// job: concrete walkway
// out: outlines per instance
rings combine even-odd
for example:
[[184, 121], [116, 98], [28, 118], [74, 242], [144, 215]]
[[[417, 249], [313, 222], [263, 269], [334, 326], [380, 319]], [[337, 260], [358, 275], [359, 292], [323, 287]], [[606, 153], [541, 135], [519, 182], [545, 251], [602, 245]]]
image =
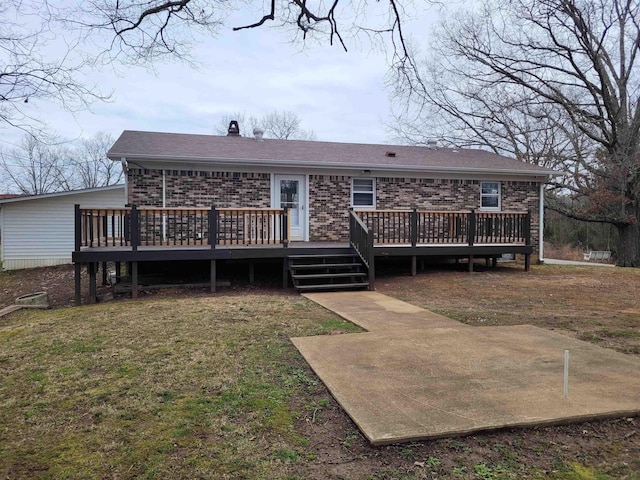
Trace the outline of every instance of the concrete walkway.
[[[611, 417], [640, 415], [640, 359], [625, 355], [533, 326], [489, 327], [471, 327], [376, 292], [311, 293], [304, 296], [368, 330], [367, 333], [293, 338], [293, 342], [341, 405], [372, 444], [379, 445], [453, 436], [506, 427], [556, 424]], [[570, 350], [569, 396], [564, 398], [564, 349]]]

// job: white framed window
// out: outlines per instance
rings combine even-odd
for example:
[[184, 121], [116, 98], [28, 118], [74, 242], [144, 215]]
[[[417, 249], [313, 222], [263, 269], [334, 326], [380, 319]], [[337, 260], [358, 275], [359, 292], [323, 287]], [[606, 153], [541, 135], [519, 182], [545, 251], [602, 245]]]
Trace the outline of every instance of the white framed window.
[[351, 188], [351, 205], [357, 209], [375, 209], [375, 178], [353, 178]]
[[480, 210], [492, 210], [499, 211], [501, 208], [501, 186], [500, 182], [481, 182], [480, 187]]

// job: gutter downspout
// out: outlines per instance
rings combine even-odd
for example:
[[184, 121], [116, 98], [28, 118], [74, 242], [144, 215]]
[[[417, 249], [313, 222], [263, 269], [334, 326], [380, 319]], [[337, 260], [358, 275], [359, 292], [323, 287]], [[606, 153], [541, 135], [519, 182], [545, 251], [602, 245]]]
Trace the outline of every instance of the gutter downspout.
[[544, 207], [544, 183], [541, 183], [539, 189], [539, 263], [544, 261]]

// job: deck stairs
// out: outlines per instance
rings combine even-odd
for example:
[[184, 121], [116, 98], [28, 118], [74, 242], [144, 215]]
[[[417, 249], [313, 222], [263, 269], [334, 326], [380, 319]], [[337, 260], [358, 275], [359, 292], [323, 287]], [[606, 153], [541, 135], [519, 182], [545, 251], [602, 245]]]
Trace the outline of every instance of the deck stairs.
[[369, 285], [367, 268], [356, 253], [347, 253], [345, 254], [330, 254], [292, 255], [288, 256], [288, 264], [294, 287], [299, 291], [328, 291], [366, 289]]

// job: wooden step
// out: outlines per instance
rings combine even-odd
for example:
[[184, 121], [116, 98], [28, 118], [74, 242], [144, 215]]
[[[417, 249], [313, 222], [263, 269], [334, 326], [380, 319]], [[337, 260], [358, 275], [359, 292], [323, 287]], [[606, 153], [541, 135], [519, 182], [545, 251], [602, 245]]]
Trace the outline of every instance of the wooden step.
[[329, 268], [345, 267], [347, 266], [352, 267], [363, 266], [359, 263], [334, 263], [332, 264], [318, 264], [290, 265], [290, 270], [301, 269], [308, 269]]
[[363, 272], [348, 272], [344, 273], [339, 273], [317, 274], [306, 274], [302, 275], [292, 274], [292, 278], [301, 280], [308, 279], [332, 278], [339, 277], [365, 277], [367, 274]]
[[357, 254], [355, 252], [342, 254], [292, 255], [287, 257], [290, 274], [295, 288], [299, 291], [337, 290], [360, 289], [368, 287], [366, 268], [360, 260]]
[[358, 255], [356, 254], [346, 253], [344, 254], [329, 254], [299, 255], [290, 255], [286, 258], [291, 259], [297, 260], [300, 259], [313, 259], [336, 258], [341, 258], [339, 257], [348, 258], [352, 258]]
[[301, 285], [295, 286], [299, 290], [323, 290], [340, 289], [361, 288], [368, 287], [369, 283], [367, 282], [363, 282], [359, 283], [335, 284], [306, 285]]

